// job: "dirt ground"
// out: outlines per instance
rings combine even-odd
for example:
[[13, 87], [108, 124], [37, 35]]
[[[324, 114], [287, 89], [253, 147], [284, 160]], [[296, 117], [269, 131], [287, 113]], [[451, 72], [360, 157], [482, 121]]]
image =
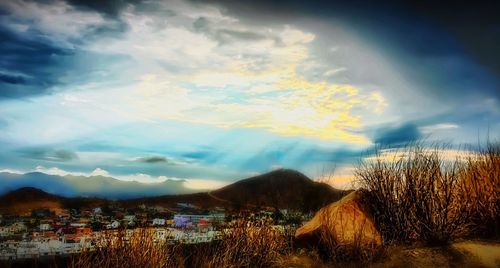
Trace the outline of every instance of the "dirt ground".
[[411, 268], [432, 267], [457, 267], [462, 268], [471, 267], [500, 268], [500, 243], [493, 243], [474, 241], [466, 241], [464, 242], [459, 242], [447, 247], [396, 247], [388, 249], [386, 258], [377, 262], [370, 264], [357, 264], [353, 263], [333, 264], [327, 264], [319, 263], [316, 257], [305, 254], [290, 257], [286, 262], [281, 264], [285, 267], [372, 267], [376, 268], [399, 267]]

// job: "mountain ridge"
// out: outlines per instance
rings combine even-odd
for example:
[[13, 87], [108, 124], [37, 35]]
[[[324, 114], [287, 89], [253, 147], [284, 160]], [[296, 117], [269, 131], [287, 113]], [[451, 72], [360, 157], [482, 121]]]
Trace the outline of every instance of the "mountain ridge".
[[0, 195], [24, 187], [34, 187], [42, 190], [48, 193], [55, 194], [66, 197], [91, 197], [113, 199], [129, 199], [147, 196], [158, 196], [166, 194], [183, 193], [194, 193], [195, 191], [184, 186], [182, 181], [168, 180], [154, 184], [142, 183], [135, 181], [123, 181], [112, 177], [104, 176], [89, 176], [67, 175], [66, 176], [52, 175], [36, 171], [23, 174], [4, 172], [0, 172]]
[[[339, 190], [323, 183], [316, 182], [299, 172], [292, 170], [286, 170], [282, 169], [238, 181], [213, 191], [186, 194], [166, 195], [150, 197], [135, 198], [113, 201], [101, 198], [75, 197], [67, 197], [55, 195], [33, 187], [24, 187], [0, 196], [0, 211], [8, 211], [6, 206], [24, 202], [30, 203], [36, 208], [38, 200], [42, 203], [47, 201], [54, 202], [59, 209], [76, 204], [85, 206], [103, 204], [110, 202], [116, 202], [125, 207], [137, 206], [141, 204], [154, 205], [160, 205], [168, 207], [174, 207], [179, 203], [190, 203], [201, 208], [225, 207], [231, 209], [254, 208], [286, 208], [313, 211], [328, 203], [338, 200], [348, 192]], [[30, 195], [28, 202], [24, 197]]]

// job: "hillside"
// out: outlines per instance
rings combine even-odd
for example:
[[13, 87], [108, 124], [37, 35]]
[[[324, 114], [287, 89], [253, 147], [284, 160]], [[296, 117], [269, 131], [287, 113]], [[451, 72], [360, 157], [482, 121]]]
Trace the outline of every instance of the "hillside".
[[158, 204], [166, 206], [175, 204], [177, 202], [185, 202], [194, 204], [203, 207], [209, 207], [220, 206], [237, 209], [246, 207], [255, 208], [262, 207], [285, 208], [299, 209], [305, 211], [316, 210], [324, 205], [340, 199], [347, 192], [335, 189], [326, 184], [316, 182], [299, 172], [285, 169], [281, 169], [261, 175], [241, 180], [217, 190], [211, 191], [207, 193], [202, 193], [172, 196], [173, 195], [138, 199], [127, 201], [129, 203], [135, 203]]
[[10, 213], [22, 215], [25, 214], [29, 214], [32, 209], [41, 208], [50, 208], [52, 211], [59, 212], [63, 209], [64, 198], [54, 195], [50, 194], [38, 189], [29, 187], [25, 187], [8, 193], [0, 197], [0, 213]]
[[68, 198], [48, 193], [39, 189], [31, 187], [24, 187], [10, 192], [0, 197], [0, 213], [29, 214], [32, 209], [43, 208], [47, 208], [57, 213], [68, 207], [79, 207], [83, 206], [88, 207], [98, 206], [107, 202], [106, 200], [94, 198]]
[[293, 170], [281, 169], [261, 175], [242, 180], [215, 191], [208, 193], [213, 197], [233, 203], [235, 206], [249, 204], [256, 206], [262, 206], [280, 208], [289, 208], [305, 210], [316, 210], [324, 205], [340, 199], [345, 193], [326, 184], [315, 182], [303, 174]]

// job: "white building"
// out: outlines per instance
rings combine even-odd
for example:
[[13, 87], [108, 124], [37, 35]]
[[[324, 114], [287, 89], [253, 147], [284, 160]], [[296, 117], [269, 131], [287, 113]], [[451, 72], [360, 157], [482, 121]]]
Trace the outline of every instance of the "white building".
[[112, 222], [106, 225], [106, 229], [117, 229], [120, 225], [120, 223], [119, 222], [115, 220], [115, 221]]
[[3, 237], [12, 235], [14, 233], [11, 230], [11, 228], [6, 226], [2, 226], [1, 228], [0, 226], [0, 237]]
[[51, 224], [45, 223], [43, 223], [39, 225], [39, 230], [42, 231], [48, 231], [52, 229], [50, 225]]
[[134, 215], [125, 215], [123, 219], [124, 221], [129, 222], [134, 222], [136, 220], [136, 216]]
[[166, 220], [164, 219], [158, 218], [154, 218], [156, 219], [153, 219], [152, 225], [155, 226], [164, 226], [166, 222]]
[[23, 232], [27, 230], [27, 226], [22, 222], [18, 222], [11, 224], [10, 227], [11, 232], [16, 233], [18, 233]]

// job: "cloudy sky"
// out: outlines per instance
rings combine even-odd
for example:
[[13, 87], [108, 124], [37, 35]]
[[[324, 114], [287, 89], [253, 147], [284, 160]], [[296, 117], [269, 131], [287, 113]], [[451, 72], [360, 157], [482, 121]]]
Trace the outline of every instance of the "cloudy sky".
[[281, 167], [296, 169], [314, 178], [327, 174], [335, 168], [339, 177], [348, 176], [351, 166], [378, 146], [396, 148], [416, 139], [448, 142], [455, 145], [476, 144], [481, 140], [500, 138], [500, 25], [494, 6], [478, 3], [472, 5], [459, 2], [434, 4], [418, 1], [397, 5], [380, 4], [364, 5], [356, 1], [168, 1], [0, 0], [0, 170], [20, 173], [38, 171], [53, 174], [105, 175], [125, 180], [156, 182], [171, 178], [187, 180], [192, 188], [209, 188]]

